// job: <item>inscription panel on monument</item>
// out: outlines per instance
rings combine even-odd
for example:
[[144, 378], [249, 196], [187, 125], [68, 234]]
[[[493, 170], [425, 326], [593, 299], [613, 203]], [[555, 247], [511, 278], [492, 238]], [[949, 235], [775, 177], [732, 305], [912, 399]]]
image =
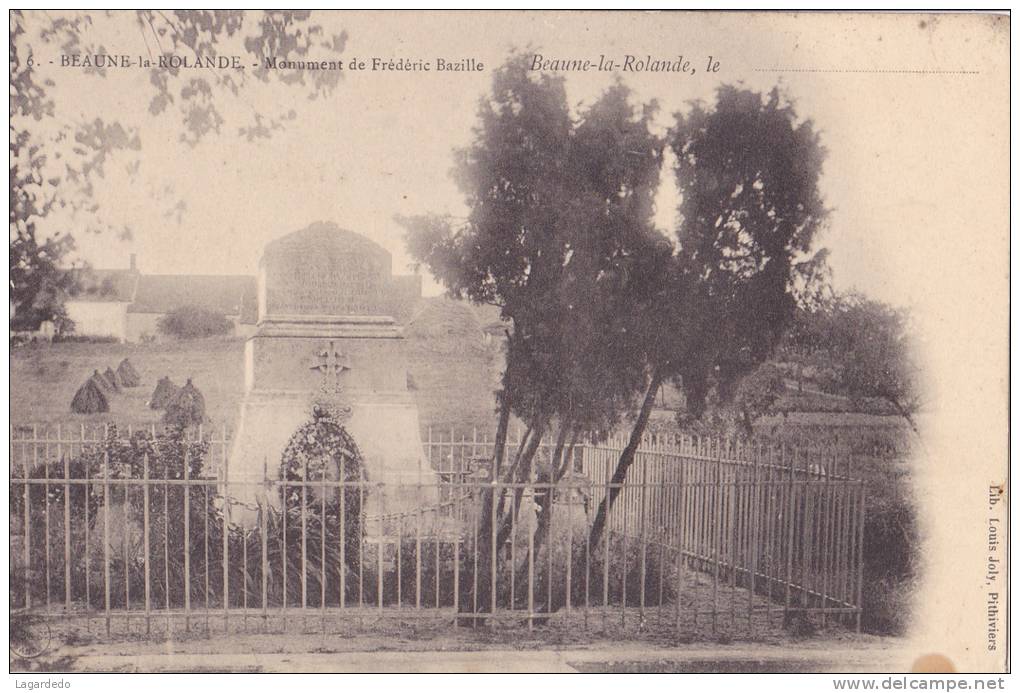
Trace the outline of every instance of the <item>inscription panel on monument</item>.
[[273, 258], [266, 268], [266, 307], [269, 314], [328, 315], [357, 315], [378, 314], [383, 308], [383, 264], [380, 259], [369, 255], [332, 248], [317, 247], [301, 253], [286, 253]]

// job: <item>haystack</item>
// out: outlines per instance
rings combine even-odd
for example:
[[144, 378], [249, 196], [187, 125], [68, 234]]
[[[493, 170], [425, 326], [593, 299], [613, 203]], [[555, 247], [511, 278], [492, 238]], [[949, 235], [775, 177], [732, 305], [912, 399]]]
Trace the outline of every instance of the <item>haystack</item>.
[[178, 394], [180, 389], [167, 377], [165, 376], [159, 380], [149, 401], [148, 406], [152, 409], [157, 410], [166, 409], [174, 401]]
[[121, 385], [118, 378], [116, 372], [112, 368], [108, 367], [103, 375], [105, 379], [109, 382], [113, 391], [119, 392], [121, 388]]
[[186, 383], [180, 390], [177, 395], [167, 407], [163, 419], [165, 423], [182, 426], [198, 425], [205, 421], [205, 406], [204, 397], [189, 378]]
[[90, 379], [92, 381], [105, 393], [113, 392], [114, 388], [113, 387], [104, 374], [95, 369]]
[[128, 359], [124, 358], [117, 367], [116, 374], [120, 383], [124, 387], [136, 387], [140, 385], [140, 376]]
[[107, 398], [102, 388], [94, 376], [86, 380], [84, 384], [80, 387], [74, 396], [71, 403], [71, 409], [73, 413], [88, 414], [101, 413], [109, 411], [109, 406]]

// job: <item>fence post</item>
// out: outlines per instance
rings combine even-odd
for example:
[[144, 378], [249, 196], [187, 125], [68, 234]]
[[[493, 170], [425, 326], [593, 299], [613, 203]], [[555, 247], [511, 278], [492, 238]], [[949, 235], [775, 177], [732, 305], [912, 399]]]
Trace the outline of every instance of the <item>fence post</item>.
[[301, 507], [300, 511], [301, 529], [301, 594], [302, 626], [305, 627], [305, 618], [306, 614], [304, 612], [307, 608], [307, 516], [306, 512], [307, 504], [308, 462], [307, 456], [304, 456], [302, 467], [301, 492]]
[[[841, 552], [840, 563], [841, 580], [840, 591], [844, 605], [850, 605], [853, 599], [853, 579], [851, 575], [853, 550], [852, 543], [853, 539], [852, 528], [852, 511], [850, 477], [851, 472], [850, 463], [850, 453], [848, 453], [841, 492], [842, 522], [840, 541]], [[847, 624], [850, 620], [850, 616], [846, 615], [842, 621]]]
[[[263, 466], [262, 495], [259, 508], [261, 537], [261, 606], [263, 631], [268, 631], [268, 517], [270, 486], [268, 474], [268, 459], [264, 455]], [[343, 563], [341, 558], [341, 577], [344, 571]]]
[[718, 597], [718, 592], [720, 577], [720, 549], [722, 530], [722, 472], [723, 442], [721, 438], [717, 437], [714, 442], [715, 448], [715, 494], [713, 511], [714, 515], [712, 537], [712, 552], [714, 565], [713, 576], [713, 594], [712, 624], [713, 633], [717, 631], [719, 606]]
[[862, 602], [862, 588], [863, 582], [864, 560], [863, 547], [864, 549], [865, 507], [865, 483], [863, 479], [858, 482], [859, 513], [858, 522], [858, 540], [857, 551], [858, 555], [856, 597], [856, 618], [855, 629], [859, 634], [861, 630]]
[[103, 458], [104, 494], [104, 510], [103, 514], [104, 522], [103, 554], [104, 560], [104, 602], [106, 634], [110, 636], [111, 628], [110, 597], [110, 579], [109, 540], [110, 490], [111, 492], [109, 473], [109, 451], [104, 442]]
[[793, 544], [794, 537], [795, 489], [794, 478], [796, 462], [796, 449], [793, 450], [793, 460], [787, 460], [787, 449], [785, 443], [781, 449], [783, 462], [788, 465], [788, 483], [787, 516], [785, 520], [787, 539], [787, 557], [784, 611], [784, 625], [788, 620], [791, 606], [794, 545]]
[[[639, 577], [640, 577], [639, 596], [639, 627], [642, 627], [645, 621], [646, 581], [647, 557], [646, 526], [646, 496], [648, 492], [647, 482], [649, 461], [647, 454], [642, 461], [639, 507], [639, 530], [641, 549]], [[651, 459], [658, 460], [657, 453], [651, 453]], [[653, 445], [653, 449], [657, 449], [657, 446]]]
[[[126, 530], [122, 536], [121, 546], [123, 554], [124, 570], [125, 579], [124, 584], [125, 609], [129, 609], [131, 601], [129, 558], [128, 534]], [[123, 488], [123, 501], [122, 505], [123, 517], [123, 524], [125, 529], [130, 526], [129, 503], [129, 499], [132, 477], [125, 481]], [[132, 471], [129, 466], [129, 471]]]
[[185, 628], [186, 632], [190, 632], [191, 593], [190, 546], [190, 474], [189, 451], [186, 446], [184, 453], [184, 540], [184, 588]]
[[[326, 556], [327, 535], [326, 530], [326, 501], [328, 493], [327, 478], [327, 472], [325, 464], [321, 471], [320, 526], [320, 586], [321, 636], [325, 638], [326, 628], [326, 587], [327, 583]], [[337, 460], [338, 472], [338, 477], [342, 478], [344, 471], [344, 460]]]
[[[805, 617], [810, 604], [811, 597], [808, 582], [809, 576], [813, 578], [812, 574], [814, 553], [815, 510], [816, 496], [814, 489], [814, 475], [811, 470], [810, 453], [812, 448], [808, 447], [803, 456], [805, 465], [803, 490], [804, 502], [804, 510], [802, 532], [804, 540], [804, 546], [800, 572], [801, 602]], [[812, 578], [812, 583], [816, 582]]]
[[[91, 521], [89, 508], [92, 489], [90, 478], [90, 464], [86, 461], [83, 465], [84, 469], [85, 483], [84, 506], [84, 538], [85, 542], [84, 553], [85, 593], [85, 611], [86, 631], [90, 632], [91, 628], [90, 617], [91, 595], [90, 564], [91, 560], [90, 549], [90, 530], [89, 526]], [[80, 451], [83, 456], [84, 451], [84, 425], [80, 424], [80, 436], [82, 443]], [[73, 442], [71, 448], [73, 455]]]
[[761, 498], [762, 490], [760, 470], [760, 465], [762, 454], [762, 447], [760, 443], [752, 443], [751, 453], [753, 457], [753, 479], [751, 500], [751, 524], [748, 542], [750, 557], [748, 621], [749, 635], [754, 633], [754, 601], [758, 564], [760, 533]]
[[610, 505], [611, 457], [604, 449], [600, 454], [604, 457], [605, 467], [604, 475], [605, 491], [604, 501], [606, 510], [603, 527], [603, 605], [602, 621], [603, 629], [605, 631], [609, 604], [609, 540], [609, 536], [611, 532], [611, 521], [612, 517]]
[[384, 590], [384, 558], [383, 554], [384, 548], [385, 523], [386, 507], [385, 501], [386, 497], [381, 484], [377, 484], [376, 489], [379, 494], [380, 500], [380, 514], [378, 524], [379, 531], [377, 539], [377, 605], [380, 616], [383, 612]]
[[676, 628], [679, 635], [681, 627], [681, 612], [683, 588], [683, 553], [688, 543], [687, 538], [690, 532], [691, 516], [688, 490], [686, 485], [687, 477], [688, 458], [684, 457], [684, 439], [681, 439], [679, 461], [679, 472], [674, 470], [670, 475], [672, 479], [678, 479], [679, 484], [675, 493], [675, 504], [677, 513], [681, 523], [680, 531], [674, 533], [676, 553]]
[[[170, 473], [169, 464], [164, 464], [163, 503], [163, 509], [164, 549], [163, 553], [164, 563], [164, 604], [167, 634], [171, 631], [172, 626], [170, 602], [170, 583], [169, 560], [169, 492], [171, 487], [169, 483]], [[187, 440], [185, 437], [185, 445]]]
[[[821, 555], [822, 584], [821, 593], [821, 622], [822, 628], [826, 627], [827, 617], [828, 595], [829, 587], [830, 553], [832, 549], [833, 537], [832, 539], [834, 520], [831, 479], [832, 473], [836, 469], [830, 470], [823, 467], [823, 471], [825, 475], [823, 492], [824, 504], [822, 515], [823, 525]], [[835, 454], [833, 450], [832, 464], [835, 464]]]
[[[424, 518], [420, 503], [417, 512], [417, 519], [415, 531], [415, 609], [421, 611], [422, 569], [422, 561], [421, 554], [422, 550], [421, 531]], [[423, 474], [421, 457], [419, 456], [417, 464], [417, 492], [418, 498], [423, 498], [422, 486]], [[438, 531], [438, 515], [439, 509], [437, 508], [434, 520], [434, 531]], [[441, 500], [437, 492], [436, 500]]]
[[57, 454], [62, 463], [64, 474], [64, 579], [65, 591], [65, 618], [69, 618], [71, 610], [71, 526], [70, 501], [71, 489], [69, 471], [69, 461], [63, 453], [62, 444], [62, 430], [60, 424], [57, 424]]
[[[499, 548], [497, 544], [497, 488], [498, 480], [495, 475], [494, 467], [490, 485], [491, 491], [489, 495], [490, 525], [490, 549], [489, 553], [490, 563], [489, 567], [490, 575], [490, 612], [494, 617], [497, 603], [497, 555]], [[484, 488], [477, 488], [480, 499], [485, 497]], [[511, 564], [511, 574], [517, 568]], [[484, 506], [479, 506], [479, 512], [484, 511]], [[515, 519], [512, 515], [511, 522]]]
[[[44, 451], [43, 459], [44, 481], [44, 559], [45, 573], [44, 577], [45, 587], [45, 614], [48, 619], [51, 614], [50, 539], [50, 508], [49, 504], [50, 488], [50, 464]], [[39, 462], [38, 449], [40, 442], [37, 427], [33, 425], [33, 450], [34, 466], [38, 469]]]
[[[228, 484], [229, 473], [228, 464], [224, 463], [221, 468], [224, 514], [222, 532], [222, 589], [224, 632], [229, 634], [229, 608], [230, 604], [229, 593], [229, 535], [231, 502]], [[284, 557], [284, 565], [287, 562]]]

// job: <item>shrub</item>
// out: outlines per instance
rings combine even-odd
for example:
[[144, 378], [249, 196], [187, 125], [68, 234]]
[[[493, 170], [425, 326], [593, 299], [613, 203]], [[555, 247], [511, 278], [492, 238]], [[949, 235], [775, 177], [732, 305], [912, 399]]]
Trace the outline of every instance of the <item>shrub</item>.
[[908, 497], [908, 492], [902, 488], [890, 498], [883, 498], [874, 493], [869, 496], [864, 531], [864, 579], [862, 625], [866, 631], [885, 634], [903, 634], [909, 624], [911, 594], [917, 587], [920, 539], [916, 510]]
[[[223, 607], [225, 564], [230, 606], [258, 608], [263, 603], [262, 550], [266, 549], [266, 606], [320, 605], [323, 592], [328, 605], [339, 605], [339, 566], [344, 565], [348, 603], [357, 602], [359, 554], [360, 541], [349, 536], [345, 562], [340, 562], [338, 499], [301, 501], [297, 486], [279, 488], [285, 510], [260, 506], [254, 529], [227, 524], [224, 510], [231, 501], [220, 495], [216, 477], [206, 475], [203, 469], [208, 443], [188, 441], [181, 426], [157, 436], [141, 431], [127, 440], [119, 438], [114, 426], [106, 439], [67, 462], [66, 477], [73, 482], [65, 485], [64, 460], [51, 460], [28, 469], [29, 479], [50, 479], [50, 484], [28, 483], [28, 515], [26, 523], [25, 485], [11, 479], [12, 574], [24, 577], [22, 589], [12, 589], [11, 604], [61, 602], [68, 596], [75, 603], [102, 610], [108, 595], [111, 608], [143, 606], [148, 573], [149, 605], [154, 609], [183, 608], [188, 584], [192, 606]], [[144, 479], [146, 471], [151, 482], [146, 490], [143, 484], [104, 483], [104, 480]], [[159, 483], [185, 479], [185, 463], [192, 486]], [[148, 552], [146, 556], [145, 516], [148, 499]], [[29, 542], [29, 565], [24, 564], [25, 540]], [[72, 564], [65, 567], [65, 548]]]
[[176, 308], [160, 318], [157, 324], [158, 330], [165, 335], [182, 339], [189, 339], [207, 337], [226, 334], [232, 330], [232, 323], [223, 315], [198, 306], [190, 305], [184, 305]]
[[835, 428], [829, 424], [779, 426], [766, 438], [801, 448], [825, 451], [840, 450], [838, 473], [846, 473], [847, 459], [853, 460], [849, 475], [865, 480], [866, 505], [863, 548], [864, 570], [864, 588], [862, 592], [862, 628], [868, 632], [884, 634], [902, 634], [908, 625], [910, 597], [918, 582], [920, 537], [916, 504], [912, 494], [913, 482], [911, 468], [916, 458], [916, 440], [906, 425], [851, 425]]
[[[147, 460], [149, 479], [183, 479], [186, 459], [191, 477], [199, 480], [208, 444], [187, 442], [179, 428], [157, 437], [139, 432], [128, 440], [118, 438], [116, 427], [111, 427], [106, 441], [86, 448], [75, 460], [59, 460], [43, 461], [28, 471], [31, 479], [50, 479], [50, 485], [29, 484], [27, 528], [24, 486], [13, 482], [10, 512], [13, 534], [30, 544], [30, 565], [24, 565], [22, 555], [16, 555], [18, 571], [30, 575], [29, 589], [33, 603], [45, 602], [47, 596], [58, 601], [66, 596], [95, 608], [105, 604], [104, 560], [109, 558], [111, 607], [141, 600], [145, 590], [143, 537], [144, 491], [140, 485], [104, 484], [103, 480], [143, 479]], [[184, 508], [182, 487], [149, 485], [150, 533], [149, 571], [154, 604], [181, 604], [182, 592], [174, 593], [174, 577], [182, 577]], [[196, 545], [204, 546], [205, 533], [219, 529], [221, 536], [223, 524], [214, 505], [199, 502], [200, 491], [192, 490], [190, 510], [192, 556], [197, 556]], [[64, 550], [68, 547], [71, 564], [65, 573]], [[14, 600], [23, 604], [26, 594], [11, 595]], [[65, 476], [75, 483], [64, 484]]]

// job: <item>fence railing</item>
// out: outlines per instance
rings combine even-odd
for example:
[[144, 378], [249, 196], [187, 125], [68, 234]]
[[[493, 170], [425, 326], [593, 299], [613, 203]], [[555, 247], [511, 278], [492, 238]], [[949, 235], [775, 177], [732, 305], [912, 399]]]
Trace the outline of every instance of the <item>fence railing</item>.
[[[830, 618], [860, 627], [863, 578], [863, 547], [865, 511], [864, 481], [854, 478], [850, 452], [833, 447], [796, 448], [791, 446], [740, 443], [707, 436], [667, 435], [646, 435], [622, 486], [610, 483], [626, 439], [621, 437], [575, 446], [567, 483], [584, 491], [587, 520], [613, 488], [621, 488], [607, 523], [612, 532], [641, 546], [651, 541], [681, 554], [684, 565], [703, 572], [711, 582], [711, 604], [702, 606], [715, 621], [721, 616], [732, 616], [739, 600], [750, 616], [760, 608], [780, 615], [786, 624], [796, 614], [815, 614], [823, 625]], [[491, 458], [492, 440], [484, 435], [430, 430], [426, 445], [433, 468], [450, 470], [449, 477], [463, 477]], [[548, 461], [553, 445], [543, 444], [537, 457], [539, 465]], [[507, 446], [512, 451], [519, 445], [521, 432], [511, 431]], [[744, 600], [732, 599], [733, 591], [744, 590]]]
[[[523, 484], [505, 483], [486, 474], [493, 442], [484, 435], [429, 430], [423, 444], [435, 476], [417, 486], [420, 496], [439, 501], [408, 512], [371, 515], [368, 498], [397, 491], [386, 484], [307, 473], [288, 480], [268, 472], [260, 482], [225, 481], [226, 431], [191, 431], [186, 441], [159, 438], [156, 431], [141, 432], [142, 444], [107, 443], [97, 430], [19, 426], [11, 429], [11, 604], [102, 630], [286, 630], [293, 621], [329, 633], [381, 617], [418, 617], [608, 629], [656, 627], [681, 633], [722, 628], [746, 634], [782, 627], [798, 617], [860, 625], [865, 488], [853, 478], [849, 460], [831, 452], [735, 445], [709, 438], [648, 437], [622, 485], [610, 483], [624, 440], [575, 445], [565, 478], [555, 484], [537, 474]], [[251, 521], [240, 524], [230, 490], [239, 482], [258, 485], [262, 498]], [[587, 536], [599, 505], [616, 488], [619, 492], [600, 542], [591, 545]], [[504, 498], [515, 520], [502, 544], [492, 521], [486, 533], [485, 513], [497, 514], [495, 499]], [[537, 516], [552, 501], [546, 532], [536, 532]], [[542, 448], [535, 467], [548, 462], [550, 448]], [[515, 432], [507, 443], [512, 452], [521, 441]]]

